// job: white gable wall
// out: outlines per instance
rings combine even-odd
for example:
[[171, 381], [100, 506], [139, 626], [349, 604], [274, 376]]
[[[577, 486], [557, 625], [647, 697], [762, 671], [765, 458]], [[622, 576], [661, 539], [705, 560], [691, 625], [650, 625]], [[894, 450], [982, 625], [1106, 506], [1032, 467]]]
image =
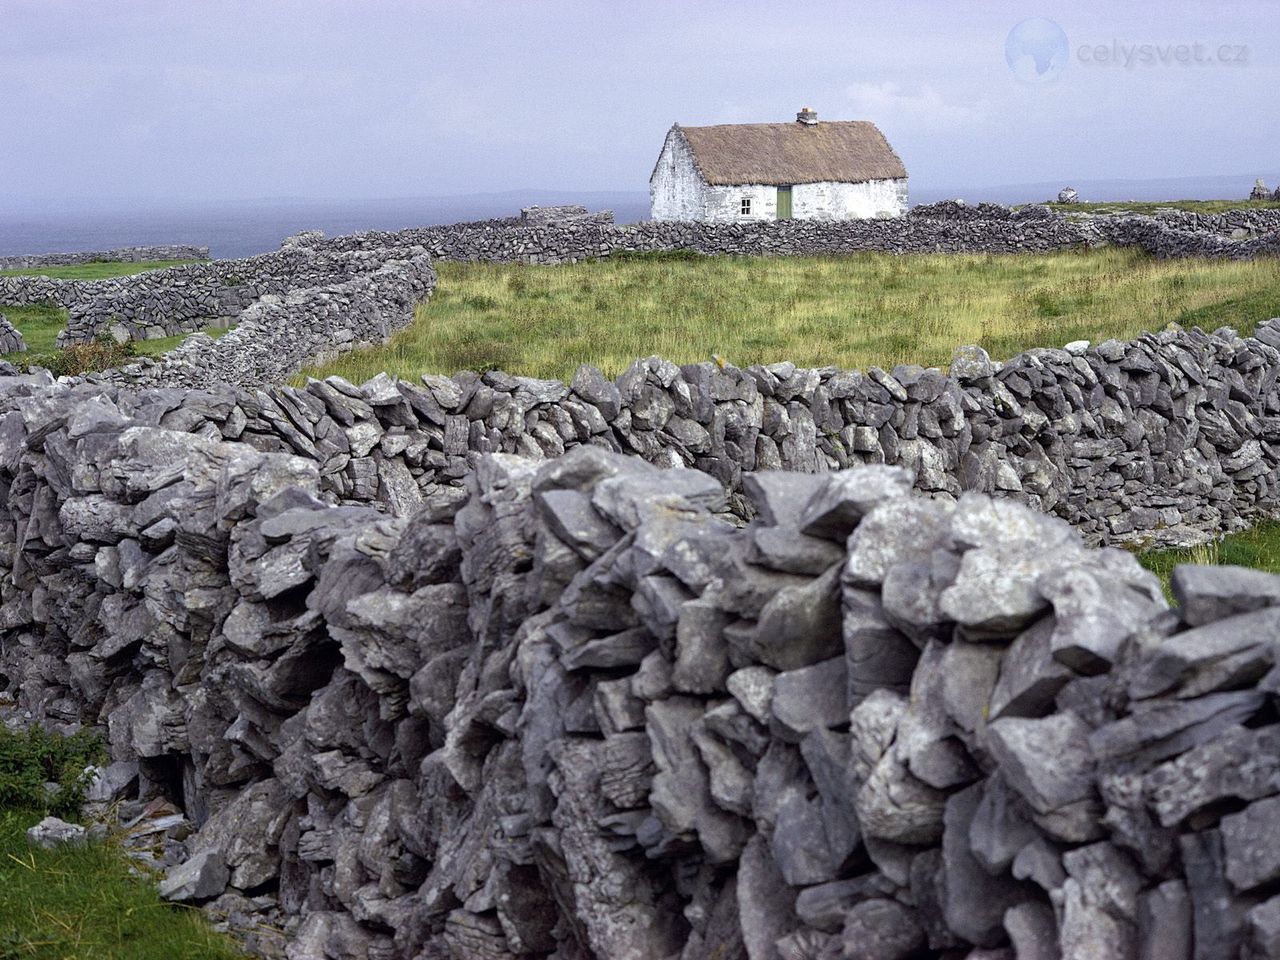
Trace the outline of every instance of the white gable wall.
[[[742, 222], [777, 219], [777, 187], [770, 185], [710, 186], [702, 180], [686, 142], [672, 131], [668, 135], [651, 180], [651, 217], [655, 220]], [[794, 219], [850, 219], [903, 215], [907, 208], [907, 179], [850, 183], [824, 182], [797, 184], [792, 187], [792, 215]], [[740, 214], [743, 197], [752, 198], [751, 215]]]
[[670, 131], [650, 182], [651, 204], [651, 219], [658, 220], [698, 221], [704, 219], [706, 185], [696, 167], [692, 154], [683, 138]]

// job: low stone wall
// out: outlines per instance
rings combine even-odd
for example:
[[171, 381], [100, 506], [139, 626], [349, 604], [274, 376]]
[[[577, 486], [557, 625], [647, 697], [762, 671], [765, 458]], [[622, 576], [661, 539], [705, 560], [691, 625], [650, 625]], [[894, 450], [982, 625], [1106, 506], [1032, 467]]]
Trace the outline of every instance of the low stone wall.
[[837, 255], [871, 250], [898, 254], [940, 252], [1041, 252], [1073, 247], [1112, 244], [1141, 247], [1159, 256], [1203, 256], [1245, 258], [1277, 252], [1280, 210], [1250, 210], [1218, 215], [1199, 215], [1170, 211], [1154, 216], [1109, 215], [1067, 216], [1038, 205], [1015, 209], [985, 202], [972, 207], [956, 200], [915, 207], [907, 217], [848, 221], [767, 221], [737, 224], [664, 222], [617, 225], [567, 222], [540, 224], [508, 219], [412, 229], [395, 233], [373, 232], [327, 239], [311, 233], [304, 241], [319, 249], [372, 251], [391, 244], [421, 244], [439, 260], [547, 264], [578, 261], [619, 252], [688, 250], [708, 255]]
[[[130, 384], [204, 387], [172, 398], [189, 430], [247, 442], [259, 449], [303, 455], [318, 462], [326, 495], [336, 503], [374, 503], [401, 516], [457, 488], [480, 455], [494, 451], [548, 459], [584, 443], [637, 455], [654, 464], [695, 467], [715, 475], [739, 498], [744, 474], [757, 470], [831, 471], [865, 463], [900, 464], [913, 470], [919, 490], [948, 499], [970, 490], [1010, 497], [1071, 522], [1089, 541], [1188, 546], [1280, 512], [1280, 320], [1265, 321], [1251, 338], [1227, 330], [1149, 334], [1132, 341], [1032, 350], [999, 364], [976, 347], [959, 350], [948, 375], [914, 365], [866, 372], [799, 368], [787, 362], [744, 370], [707, 363], [679, 366], [656, 357], [639, 361], [614, 382], [584, 366], [569, 384], [490, 373], [424, 376], [419, 384], [381, 376], [358, 388], [337, 379], [296, 388], [266, 385], [301, 354], [344, 336], [346, 311], [313, 312], [307, 298], [261, 307], [260, 321], [213, 344], [202, 337], [167, 358], [104, 375], [76, 391], [123, 390]], [[346, 342], [380, 335], [387, 310], [378, 308], [372, 325]], [[395, 323], [409, 322], [412, 286], [392, 311]], [[255, 389], [210, 388], [243, 380]]]
[[189, 858], [171, 872], [165, 889], [222, 913], [285, 927], [291, 958], [649, 958], [965, 957], [1163, 958], [1276, 956], [1278, 919], [1280, 752], [1272, 698], [1279, 579], [1245, 570], [1187, 567], [1174, 574], [1179, 610], [1167, 611], [1158, 583], [1126, 552], [1087, 550], [1066, 523], [973, 493], [955, 503], [910, 496], [910, 473], [876, 465], [824, 476], [758, 472], [746, 485], [760, 518], [745, 529], [725, 520], [726, 494], [716, 478], [585, 447], [543, 464], [500, 454], [478, 459], [465, 498], [398, 518], [325, 504], [317, 463], [199, 434], [173, 397], [160, 390], [119, 403], [31, 397], [0, 420], [0, 671], [30, 722], [105, 725], [116, 789], [175, 800], [188, 817], [167, 842]]
[[209, 247], [185, 244], [166, 244], [129, 247], [100, 251], [89, 251], [0, 256], [0, 270], [27, 269], [51, 266], [84, 264], [94, 262], [142, 262], [184, 260], [207, 260], [209, 256]]
[[403, 245], [387, 245], [376, 250], [347, 252], [319, 251], [301, 244], [288, 244], [279, 251], [245, 259], [197, 263], [125, 277], [94, 281], [70, 281], [39, 277], [0, 277], [0, 303], [52, 302], [69, 310], [68, 328], [59, 335], [59, 344], [86, 342], [107, 334], [126, 339], [150, 339], [186, 333], [211, 325], [239, 323], [241, 312], [264, 296], [283, 296], [293, 291], [331, 286], [376, 273], [385, 263], [412, 258], [421, 252]]
[[430, 297], [437, 280], [429, 259], [420, 251], [408, 251], [409, 259], [384, 261], [377, 271], [340, 283], [295, 290], [282, 296], [264, 295], [240, 312], [236, 328], [216, 339], [197, 333], [157, 360], [148, 359], [92, 378], [95, 382], [174, 387], [200, 387], [210, 384], [234, 384], [246, 388], [280, 383], [307, 365], [325, 363], [354, 348], [385, 343], [393, 333], [413, 323], [416, 306]]

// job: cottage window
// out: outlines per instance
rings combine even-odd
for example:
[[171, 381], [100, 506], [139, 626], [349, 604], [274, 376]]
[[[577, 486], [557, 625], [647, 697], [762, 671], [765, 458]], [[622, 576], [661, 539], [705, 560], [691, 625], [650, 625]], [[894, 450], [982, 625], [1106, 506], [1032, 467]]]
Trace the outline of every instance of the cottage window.
[[749, 197], [742, 197], [740, 201], [740, 215], [745, 216], [750, 216], [752, 212], [752, 199]]

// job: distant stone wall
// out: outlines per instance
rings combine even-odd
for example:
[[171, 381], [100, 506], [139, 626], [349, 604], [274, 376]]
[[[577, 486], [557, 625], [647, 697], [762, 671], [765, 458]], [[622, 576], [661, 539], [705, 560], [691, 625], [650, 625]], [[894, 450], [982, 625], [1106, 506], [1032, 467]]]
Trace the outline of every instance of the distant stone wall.
[[181, 260], [206, 260], [210, 257], [208, 246], [184, 245], [153, 245], [119, 248], [111, 250], [0, 256], [0, 270], [31, 269], [40, 267], [83, 264], [93, 262], [143, 262]]
[[213, 325], [238, 324], [241, 312], [266, 295], [282, 296], [292, 291], [336, 285], [377, 272], [385, 263], [415, 257], [413, 248], [391, 244], [374, 250], [350, 251], [317, 250], [304, 244], [287, 244], [280, 251], [240, 260], [223, 260], [190, 264], [133, 276], [94, 281], [70, 281], [39, 277], [0, 277], [0, 303], [17, 304], [51, 302], [69, 309], [69, 325], [59, 336], [59, 344], [86, 342], [108, 334], [124, 339], [152, 339], [186, 333]]
[[955, 201], [918, 206], [906, 217], [842, 221], [797, 220], [720, 223], [663, 221], [626, 225], [575, 223], [532, 224], [502, 220], [409, 229], [393, 233], [375, 232], [325, 239], [311, 234], [305, 241], [320, 250], [374, 250], [390, 245], [419, 244], [439, 260], [550, 264], [604, 257], [620, 251], [647, 252], [689, 250], [708, 255], [837, 255], [871, 250], [899, 254], [945, 252], [1037, 252], [1110, 244], [1141, 247], [1158, 256], [1203, 256], [1241, 258], [1275, 254], [1280, 246], [1280, 211], [1260, 210], [1221, 215], [1159, 216], [1098, 215], [1069, 217], [1038, 205], [1017, 209], [986, 203], [971, 206]]
[[376, 271], [342, 282], [294, 290], [282, 295], [265, 294], [239, 313], [235, 329], [216, 339], [197, 333], [158, 360], [149, 359], [94, 377], [97, 382], [116, 382], [134, 385], [201, 387], [211, 384], [235, 384], [246, 388], [283, 382], [306, 365], [325, 363], [354, 348], [385, 343], [393, 333], [413, 323], [416, 306], [431, 296], [437, 278], [428, 258], [420, 251], [405, 251], [406, 259], [385, 259]]

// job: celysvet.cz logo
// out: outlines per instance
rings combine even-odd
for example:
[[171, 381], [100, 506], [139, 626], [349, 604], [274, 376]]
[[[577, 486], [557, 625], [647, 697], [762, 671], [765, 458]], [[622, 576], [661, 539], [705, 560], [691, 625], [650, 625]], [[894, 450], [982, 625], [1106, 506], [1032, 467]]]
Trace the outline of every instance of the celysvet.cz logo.
[[1090, 68], [1117, 68], [1130, 70], [1160, 67], [1180, 67], [1185, 68], [1211, 66], [1241, 67], [1249, 64], [1250, 49], [1246, 44], [1202, 41], [1182, 42], [1139, 42], [1116, 39], [1071, 44], [1060, 24], [1045, 18], [1029, 18], [1018, 23], [1010, 30], [1004, 45], [1005, 57], [1010, 69], [1019, 80], [1028, 83], [1046, 83], [1058, 79], [1071, 63]]

